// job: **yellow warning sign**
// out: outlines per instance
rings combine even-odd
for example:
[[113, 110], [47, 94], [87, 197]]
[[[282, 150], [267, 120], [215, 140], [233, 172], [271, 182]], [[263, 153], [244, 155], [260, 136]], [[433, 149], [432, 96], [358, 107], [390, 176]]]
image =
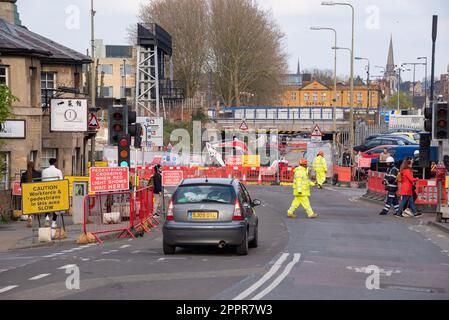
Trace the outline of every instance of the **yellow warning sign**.
[[261, 157], [260, 155], [244, 155], [243, 158], [243, 167], [260, 167]]
[[69, 180], [56, 180], [58, 181], [53, 181], [34, 183], [26, 183], [22, 184], [22, 206], [24, 215], [28, 215], [61, 211], [66, 211], [70, 209], [69, 198]]

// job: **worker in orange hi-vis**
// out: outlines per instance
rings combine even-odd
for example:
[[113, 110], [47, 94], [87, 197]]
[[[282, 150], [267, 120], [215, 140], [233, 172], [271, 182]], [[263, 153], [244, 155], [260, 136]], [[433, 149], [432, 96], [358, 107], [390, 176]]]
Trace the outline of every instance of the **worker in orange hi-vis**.
[[309, 179], [308, 171], [307, 167], [308, 163], [306, 159], [301, 159], [299, 163], [299, 167], [295, 168], [294, 174], [293, 191], [294, 199], [288, 212], [288, 217], [293, 218], [297, 218], [297, 216], [293, 213], [302, 205], [307, 212], [308, 218], [312, 219], [317, 217], [318, 215], [313, 212], [309, 199], [310, 195], [310, 187], [316, 184]]

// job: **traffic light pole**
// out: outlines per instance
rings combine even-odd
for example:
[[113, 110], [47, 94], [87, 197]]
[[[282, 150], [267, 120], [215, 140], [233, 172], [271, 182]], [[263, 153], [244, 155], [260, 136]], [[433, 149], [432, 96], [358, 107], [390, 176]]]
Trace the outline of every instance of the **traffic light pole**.
[[[91, 102], [92, 114], [94, 114], [96, 106], [96, 73], [95, 50], [95, 46], [94, 19], [95, 15], [94, 6], [94, 0], [91, 0], [91, 55], [92, 59], [91, 70]], [[96, 133], [94, 133], [91, 138], [91, 158], [90, 156], [91, 167], [95, 167], [96, 155]]]

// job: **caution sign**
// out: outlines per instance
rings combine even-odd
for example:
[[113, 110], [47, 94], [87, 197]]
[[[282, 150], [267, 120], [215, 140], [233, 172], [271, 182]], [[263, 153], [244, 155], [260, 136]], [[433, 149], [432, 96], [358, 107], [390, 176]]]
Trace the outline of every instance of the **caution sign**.
[[322, 141], [322, 138], [323, 134], [321, 130], [317, 124], [313, 130], [312, 129], [311, 137], [311, 141], [313, 142], [317, 142]]
[[183, 171], [163, 171], [162, 174], [162, 185], [165, 187], [174, 187], [179, 185], [183, 180]]
[[53, 181], [33, 183], [22, 183], [22, 202], [23, 214], [27, 215], [56, 212], [61, 211], [67, 211], [70, 209], [69, 198], [69, 180], [56, 180], [58, 181]]
[[244, 155], [243, 158], [243, 167], [260, 167], [261, 160], [261, 156], [259, 155]]
[[91, 118], [88, 124], [88, 128], [92, 130], [96, 130], [100, 129], [100, 125], [96, 116], [94, 115], [96, 114], [92, 114]]
[[239, 129], [243, 131], [247, 131], [249, 128], [245, 120], [243, 120], [239, 128]]

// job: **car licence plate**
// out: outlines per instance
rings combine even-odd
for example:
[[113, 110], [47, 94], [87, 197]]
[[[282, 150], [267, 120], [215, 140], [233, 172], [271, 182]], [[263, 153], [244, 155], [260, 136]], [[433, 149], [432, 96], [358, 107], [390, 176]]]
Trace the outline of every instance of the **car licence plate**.
[[192, 219], [197, 220], [205, 219], [210, 220], [214, 220], [218, 219], [218, 212], [192, 212]]

